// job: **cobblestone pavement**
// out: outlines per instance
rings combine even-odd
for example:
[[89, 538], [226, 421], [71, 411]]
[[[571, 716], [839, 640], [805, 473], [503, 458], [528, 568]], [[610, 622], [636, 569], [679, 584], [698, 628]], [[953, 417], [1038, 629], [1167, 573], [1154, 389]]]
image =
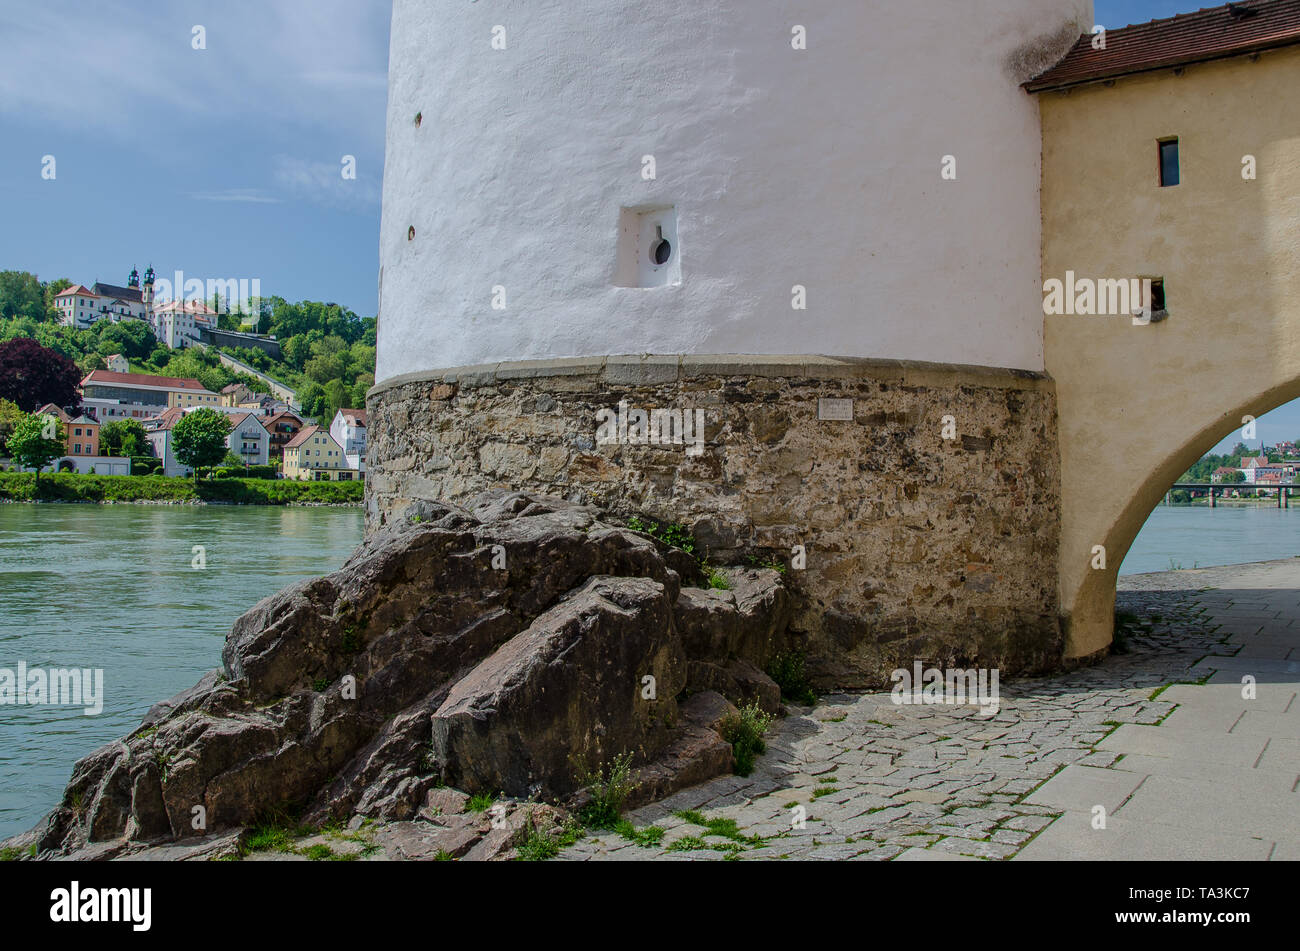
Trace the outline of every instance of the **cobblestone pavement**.
[[[917, 861], [948, 860], [1164, 858], [1300, 859], [1300, 559], [1246, 566], [1122, 577], [1118, 609], [1125, 618], [1127, 653], [1116, 653], [1096, 666], [1053, 677], [1002, 682], [1000, 711], [989, 718], [973, 707], [895, 705], [888, 693], [826, 696], [813, 708], [796, 707], [768, 733], [768, 751], [751, 777], [723, 777], [629, 814], [640, 843], [614, 832], [583, 838], [560, 855], [567, 860], [847, 859]], [[1242, 676], [1256, 677], [1257, 698], [1242, 699]], [[1105, 829], [1095, 827], [1104, 809]]]

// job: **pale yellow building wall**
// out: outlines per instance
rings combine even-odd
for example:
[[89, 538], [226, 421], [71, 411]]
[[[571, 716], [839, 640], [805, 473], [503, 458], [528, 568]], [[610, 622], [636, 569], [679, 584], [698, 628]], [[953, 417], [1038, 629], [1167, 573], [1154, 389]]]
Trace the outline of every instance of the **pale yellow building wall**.
[[317, 433], [301, 445], [293, 448], [286, 448], [284, 452], [283, 475], [289, 479], [309, 479], [318, 477], [314, 474], [319, 470], [324, 470], [330, 479], [338, 479], [338, 470], [346, 470], [346, 459], [341, 448], [328, 434]]
[[[1300, 47], [1189, 67], [1178, 76], [1169, 70], [1039, 96], [1043, 130], [1043, 279], [1064, 279], [1066, 270], [1091, 278], [1164, 277], [1169, 319], [1141, 327], [1125, 316], [1046, 316], [1045, 367], [1057, 383], [1063, 500], [1060, 592], [1070, 657], [1093, 655], [1111, 642], [1116, 573], [1133, 539], [1170, 484], [1215, 443], [1242, 426], [1243, 414], [1257, 416], [1300, 395]], [[1179, 137], [1181, 185], [1159, 188], [1157, 140]], [[1257, 161], [1257, 179], [1243, 180], [1243, 158], [1250, 154]], [[1096, 545], [1105, 546], [1105, 569], [1092, 568]], [[1260, 432], [1265, 439], [1292, 438], [1297, 434]]]
[[209, 391], [174, 390], [168, 392], [168, 406], [186, 408], [196, 406], [216, 406], [221, 404], [220, 395]]

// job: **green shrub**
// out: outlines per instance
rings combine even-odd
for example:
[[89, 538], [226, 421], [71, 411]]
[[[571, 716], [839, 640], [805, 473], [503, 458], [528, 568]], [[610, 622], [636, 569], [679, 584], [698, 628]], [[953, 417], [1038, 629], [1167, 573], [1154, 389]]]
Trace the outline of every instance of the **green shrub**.
[[752, 773], [757, 756], [767, 751], [763, 737], [772, 723], [772, 715], [766, 714], [756, 702], [743, 707], [739, 711], [724, 718], [720, 726], [721, 736], [733, 746], [733, 768], [736, 775], [747, 776]]
[[806, 671], [806, 659], [803, 651], [792, 650], [776, 654], [768, 664], [766, 672], [780, 687], [783, 699], [804, 705], [815, 705], [817, 698], [807, 678]]
[[[50, 474], [40, 479], [40, 500], [73, 502], [202, 501], [247, 504], [280, 505], [296, 503], [359, 504], [364, 497], [364, 484], [358, 481], [332, 482], [302, 482], [273, 479], [232, 478], [196, 483], [188, 478], [153, 475], [137, 476], [111, 476], [64, 474]], [[15, 501], [36, 501], [36, 481], [33, 473], [0, 473], [0, 499]]]

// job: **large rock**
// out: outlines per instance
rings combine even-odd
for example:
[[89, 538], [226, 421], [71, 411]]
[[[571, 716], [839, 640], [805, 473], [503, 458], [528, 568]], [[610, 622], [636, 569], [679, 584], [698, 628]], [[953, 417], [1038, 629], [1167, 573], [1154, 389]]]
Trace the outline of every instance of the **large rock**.
[[469, 789], [496, 789], [510, 796], [556, 797], [576, 791], [582, 774], [626, 752], [645, 762], [665, 747], [677, 712], [675, 698], [685, 684], [685, 656], [673, 626], [671, 605], [663, 585], [647, 578], [595, 578], [566, 601], [542, 615], [457, 683], [432, 720], [432, 759], [448, 784]]
[[[222, 669], [148, 712], [140, 728], [78, 762], [60, 805], [35, 829], [7, 843], [49, 855], [112, 857], [178, 840], [200, 841], [288, 811], [312, 823], [363, 816], [394, 822], [416, 821], [431, 790], [450, 782], [468, 791], [563, 797], [573, 792], [581, 767], [593, 769], [626, 752], [644, 769], [662, 759], [653, 786], [658, 792], [715, 774], [723, 757], [698, 723], [676, 715], [689, 661], [728, 668], [738, 659], [761, 666], [789, 620], [789, 600], [776, 573], [735, 571], [732, 592], [710, 593], [687, 588], [653, 539], [600, 522], [594, 509], [553, 499], [498, 492], [483, 496], [467, 508], [420, 502], [405, 522], [390, 524], [367, 540], [338, 572], [289, 587], [261, 602], [236, 622], [225, 643]], [[655, 677], [655, 700], [645, 698], [646, 676]]]

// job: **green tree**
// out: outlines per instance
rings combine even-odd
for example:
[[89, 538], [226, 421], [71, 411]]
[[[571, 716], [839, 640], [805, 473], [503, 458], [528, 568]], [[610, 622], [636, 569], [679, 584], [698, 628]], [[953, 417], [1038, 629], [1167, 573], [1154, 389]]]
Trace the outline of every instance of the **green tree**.
[[63, 455], [65, 447], [63, 426], [60, 420], [53, 415], [32, 413], [25, 416], [18, 422], [7, 442], [8, 452], [20, 467], [36, 469], [36, 480], [39, 484], [39, 470]]
[[184, 415], [172, 428], [173, 453], [181, 464], [193, 469], [196, 482], [200, 468], [214, 466], [220, 463], [226, 454], [225, 440], [232, 428], [226, 415], [205, 407]]
[[311, 345], [305, 336], [298, 335], [289, 338], [283, 342], [281, 346], [283, 358], [288, 365], [300, 371], [311, 357]]
[[97, 349], [100, 354], [107, 356], [119, 353], [130, 359], [141, 360], [149, 356], [158, 346], [158, 342], [153, 332], [143, 320], [124, 320], [117, 323], [102, 321], [93, 328], [99, 339]]
[[340, 353], [317, 355], [308, 360], [304, 370], [307, 377], [313, 381], [323, 386], [333, 381], [342, 381], [345, 371], [345, 363]]
[[348, 407], [351, 402], [351, 394], [346, 384], [341, 380], [330, 380], [324, 385], [323, 390], [324, 395], [319, 414], [319, 419], [322, 426], [328, 427], [334, 416], [339, 409]]
[[0, 317], [9, 318], [25, 316], [38, 321], [48, 320], [45, 291], [36, 276], [28, 272], [16, 271], [0, 271]]
[[146, 456], [152, 454], [152, 446], [143, 427], [139, 421], [132, 419], [110, 421], [102, 426], [100, 432], [100, 445], [102, 454], [120, 456]]
[[18, 424], [26, 415], [16, 403], [0, 398], [0, 451], [4, 451], [8, 438], [12, 435]]

